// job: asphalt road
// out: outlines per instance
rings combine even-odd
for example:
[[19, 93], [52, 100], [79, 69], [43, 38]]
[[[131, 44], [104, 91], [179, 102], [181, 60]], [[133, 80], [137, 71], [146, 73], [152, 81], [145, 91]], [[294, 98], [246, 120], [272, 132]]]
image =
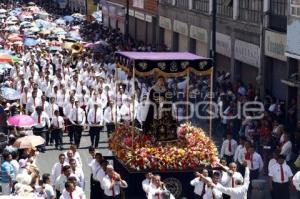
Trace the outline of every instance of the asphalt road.
[[[51, 146], [47, 147], [47, 149], [46, 153], [40, 153], [37, 160], [37, 164], [41, 172], [41, 174], [47, 173], [51, 173], [52, 166], [57, 162], [58, 162], [58, 157], [60, 153], [62, 153], [66, 152], [66, 151], [70, 145], [68, 136], [64, 136], [63, 140], [64, 142], [64, 150], [62, 151], [56, 150], [54, 146]], [[81, 146], [79, 150], [78, 150], [80, 154], [83, 164], [83, 171], [85, 176], [85, 180], [86, 184], [85, 191], [87, 198], [88, 199], [90, 198], [90, 169], [88, 166], [88, 156], [89, 158], [88, 148], [90, 145], [90, 139], [88, 135], [88, 132], [84, 132], [81, 141]], [[107, 143], [107, 134], [105, 133], [101, 133], [99, 148], [99, 149], [96, 150], [100, 152], [105, 156], [110, 156], [111, 152], [107, 149], [108, 144]]]

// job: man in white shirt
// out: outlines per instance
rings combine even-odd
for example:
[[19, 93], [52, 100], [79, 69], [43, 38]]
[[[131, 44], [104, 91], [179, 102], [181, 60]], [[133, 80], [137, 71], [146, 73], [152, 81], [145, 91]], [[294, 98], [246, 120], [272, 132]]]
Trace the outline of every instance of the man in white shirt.
[[55, 199], [55, 193], [50, 181], [51, 181], [50, 174], [43, 174], [42, 177], [43, 184], [45, 193], [46, 193], [46, 198], [44, 199]]
[[268, 164], [268, 173], [270, 173], [272, 167], [276, 164], [277, 164], [278, 157], [280, 154], [280, 150], [277, 149], [273, 151], [272, 156], [272, 160], [271, 158]]
[[[249, 169], [247, 166], [245, 170], [245, 175], [244, 182], [238, 182], [236, 187], [232, 188], [228, 187], [225, 187], [220, 184], [209, 183], [209, 185], [220, 191], [225, 194], [229, 195], [231, 198], [232, 199], [247, 199], [247, 193], [250, 182], [249, 173]], [[248, 164], [244, 163], [245, 166]]]
[[222, 179], [221, 184], [225, 186], [226, 187], [230, 187], [234, 188], [236, 186], [236, 182], [238, 182], [239, 180], [239, 182], [243, 181], [243, 175], [242, 177], [241, 173], [237, 172], [237, 167], [236, 163], [233, 162], [229, 164], [229, 169], [223, 177], [222, 175]]
[[81, 187], [84, 191], [85, 183], [84, 174], [81, 167], [78, 167], [75, 159], [69, 159], [69, 165], [70, 165], [72, 170], [72, 174], [74, 174], [77, 178], [78, 179], [80, 180], [77, 182], [79, 187]]
[[60, 154], [59, 157], [59, 162], [55, 163], [52, 168], [51, 177], [51, 181], [52, 185], [55, 185], [55, 181], [62, 173], [63, 175], [63, 167], [69, 164], [64, 160], [66, 159], [65, 154]]
[[294, 176], [292, 180], [293, 180], [293, 184], [297, 191], [298, 199], [300, 198], [300, 171], [298, 171]]
[[55, 97], [51, 96], [50, 101], [50, 102], [47, 109], [46, 108], [46, 113], [47, 113], [50, 119], [51, 119], [55, 116], [54, 114], [55, 110], [59, 110], [59, 108], [57, 104], [55, 102]]
[[[147, 197], [148, 195], [147, 199], [152, 199], [163, 198], [164, 196], [165, 191], [168, 191], [165, 186], [163, 182], [161, 182], [161, 177], [159, 175], [155, 175], [152, 179], [152, 182], [148, 188]], [[169, 198], [173, 199], [175, 197], [172, 195], [171, 194]]]
[[37, 93], [36, 92], [32, 92], [31, 96], [28, 101], [26, 105], [26, 114], [30, 115], [31, 114], [35, 111], [36, 107], [40, 104], [40, 100], [37, 96]]
[[79, 153], [76, 148], [76, 145], [71, 145], [68, 151], [66, 152], [65, 153], [66, 157], [66, 161], [69, 162], [69, 159], [75, 159], [78, 166], [82, 168], [82, 161]]
[[289, 186], [293, 176], [292, 172], [290, 168], [286, 163], [285, 165], [285, 160], [286, 156], [280, 155], [278, 157], [277, 164], [274, 164], [270, 170], [269, 176], [270, 178], [270, 186], [272, 194], [272, 198], [275, 199], [289, 199], [290, 195]]
[[54, 111], [54, 115], [51, 121], [52, 132], [51, 134], [55, 142], [55, 148], [58, 149], [58, 147], [61, 151], [63, 148], [63, 140], [62, 142], [64, 127], [64, 121], [63, 117], [59, 115], [59, 111], [58, 109]]
[[[82, 134], [83, 128], [84, 124], [85, 126], [86, 118], [85, 113], [83, 109], [81, 108], [78, 100], [76, 100], [75, 103], [75, 108], [72, 109], [70, 117], [70, 121], [72, 124], [72, 128], [73, 134], [71, 134], [71, 136], [73, 135], [74, 137], [74, 141], [77, 148], [79, 148]], [[71, 138], [70, 139], [71, 141]]]
[[103, 182], [102, 180], [104, 190], [104, 194], [107, 199], [119, 199], [121, 198], [120, 191], [121, 188], [127, 188], [128, 186], [126, 181], [122, 179], [120, 175], [116, 172], [115, 172], [113, 167], [110, 165], [108, 165], [106, 169], [106, 171], [107, 175], [103, 178]]
[[281, 148], [280, 146], [281, 152], [280, 150], [280, 155], [282, 155], [286, 157], [286, 162], [290, 163], [288, 162], [291, 160], [292, 152], [292, 142], [290, 140], [290, 135], [286, 133], [284, 133], [283, 136], [283, 142], [281, 144]]
[[103, 110], [99, 107], [97, 103], [94, 103], [94, 105], [92, 109], [90, 109], [87, 117], [88, 123], [90, 127], [90, 131], [89, 131], [91, 142], [91, 146], [98, 148], [98, 145], [100, 137], [100, 131], [102, 131], [103, 127]]
[[116, 117], [114, 105], [112, 101], [111, 102], [110, 100], [109, 105], [104, 111], [104, 121], [106, 125], [108, 136], [115, 131], [115, 125]]
[[142, 187], [144, 191], [146, 193], [146, 197], [147, 195], [149, 186], [153, 183], [152, 182], [153, 174], [151, 173], [146, 173], [145, 177], [146, 177], [142, 182]]
[[[259, 175], [259, 171], [260, 173], [263, 169], [264, 165], [261, 155], [256, 152], [254, 147], [255, 146], [251, 145], [250, 146], [247, 153], [245, 154], [244, 159], [245, 160], [246, 160], [248, 168], [250, 169], [250, 180], [258, 179]], [[250, 188], [251, 190], [251, 187]]]
[[65, 188], [61, 195], [60, 195], [59, 199], [83, 199], [81, 193], [77, 191], [76, 191], [75, 187], [76, 187], [73, 182], [68, 181], [66, 182], [65, 183]]
[[[50, 125], [50, 120], [48, 116], [45, 112], [42, 111], [42, 107], [41, 106], [37, 106], [39, 107], [36, 107], [36, 111], [31, 114], [31, 116], [34, 120], [36, 124], [33, 128], [33, 134], [36, 135], [40, 136], [44, 138], [46, 142], [45, 144], [48, 145], [50, 139], [49, 138], [49, 133], [48, 129], [50, 128], [51, 124]], [[41, 152], [45, 152], [45, 146], [44, 144], [37, 148], [41, 150]]]
[[56, 194], [56, 198], [60, 198], [60, 197], [63, 192], [65, 188], [65, 184], [67, 181], [68, 177], [70, 177], [72, 172], [71, 167], [69, 165], [65, 165], [63, 168], [63, 172], [55, 181], [54, 188], [55, 186]]
[[27, 88], [25, 85], [24, 90], [21, 94], [20, 101], [21, 108], [23, 113], [24, 111], [24, 114], [26, 110], [26, 106], [29, 101], [29, 100], [31, 96], [31, 95], [28, 90], [28, 86]]
[[239, 139], [239, 144], [236, 149], [233, 160], [237, 163], [238, 167], [238, 171], [242, 173], [243, 173], [245, 172], [240, 170], [243, 170], [239, 168], [243, 167], [242, 165], [244, 160], [242, 158], [244, 153], [246, 153], [245, 142], [246, 142], [246, 138], [245, 136], [241, 136]]
[[[195, 178], [190, 182], [191, 186], [192, 186], [196, 187], [194, 189], [194, 199], [203, 199], [204, 194], [205, 195], [207, 188], [207, 186], [204, 180], [201, 178], [199, 173], [197, 171], [196, 173], [196, 178]], [[206, 178], [208, 178], [208, 171], [205, 169], [202, 169], [204, 170], [200, 173]]]
[[91, 169], [91, 195], [91, 199], [96, 199], [100, 196], [103, 196], [103, 190], [100, 189], [101, 185], [101, 182], [99, 178], [97, 177], [100, 175], [98, 175], [102, 168], [100, 164], [100, 163], [103, 159], [102, 154], [100, 153], [96, 153], [95, 155], [95, 159], [94, 159], [90, 162], [89, 166]]
[[[222, 199], [222, 192], [215, 188], [215, 187], [208, 185], [207, 191], [206, 192], [203, 197], [203, 199]], [[219, 184], [220, 177], [220, 173], [218, 172], [214, 172], [212, 178], [211, 182], [217, 186], [223, 186]]]
[[227, 139], [223, 141], [222, 147], [221, 149], [220, 156], [221, 158], [225, 157], [228, 163], [231, 163], [233, 161], [233, 157], [235, 153], [237, 146], [237, 142], [233, 139], [232, 138], [232, 134], [230, 133], [227, 134]]
[[73, 144], [74, 138], [74, 131], [73, 126], [69, 125], [71, 124], [70, 119], [72, 115], [71, 114], [73, 110], [75, 107], [75, 100], [73, 96], [70, 96], [70, 98], [68, 102], [67, 100], [63, 107], [63, 112], [65, 123], [66, 127], [67, 125], [66, 130], [68, 131], [68, 135], [70, 139], [70, 143]]

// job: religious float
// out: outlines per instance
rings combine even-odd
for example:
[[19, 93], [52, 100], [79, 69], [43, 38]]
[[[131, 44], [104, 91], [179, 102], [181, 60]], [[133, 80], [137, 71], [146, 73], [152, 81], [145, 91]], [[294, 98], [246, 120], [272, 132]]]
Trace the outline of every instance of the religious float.
[[[109, 140], [109, 146], [114, 155], [114, 167], [128, 183], [130, 185], [125, 191], [126, 197], [141, 198], [145, 197], [141, 184], [145, 178], [145, 174], [149, 172], [160, 175], [168, 190], [171, 191], [176, 198], [182, 197], [193, 198], [193, 189], [190, 185], [190, 181], [194, 178], [194, 173], [204, 167], [211, 167], [218, 160], [218, 151], [213, 141], [201, 128], [193, 126], [187, 121], [180, 124], [172, 112], [172, 108], [168, 109], [164, 107], [162, 115], [158, 107], [163, 107], [164, 102], [166, 102], [167, 89], [157, 89], [152, 86], [147, 97], [151, 106], [147, 108], [147, 115], [144, 123], [137, 126], [135, 121], [130, 124], [118, 123], [115, 131], [111, 136]], [[165, 78], [186, 76], [189, 77], [192, 72], [197, 75], [206, 76], [212, 75], [212, 60], [188, 53], [152, 53], [130, 52], [117, 52], [116, 57], [118, 66], [132, 75], [133, 79], [140, 77], [151, 77], [156, 74]], [[175, 104], [173, 99], [165, 104]]]

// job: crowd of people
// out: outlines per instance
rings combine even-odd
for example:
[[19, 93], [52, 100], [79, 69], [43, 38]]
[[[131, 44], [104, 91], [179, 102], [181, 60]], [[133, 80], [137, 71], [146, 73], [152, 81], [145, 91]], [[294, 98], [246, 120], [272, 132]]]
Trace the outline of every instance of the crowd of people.
[[[6, 128], [6, 117], [1, 117], [1, 127], [9, 136], [9, 145], [2, 155], [4, 161], [1, 166], [1, 185], [3, 194], [14, 194], [54, 199], [84, 199], [85, 181], [86, 177], [82, 170], [82, 163], [79, 153], [75, 150], [80, 148], [82, 132], [88, 129], [91, 143], [89, 150], [91, 157], [89, 165], [91, 169], [91, 198], [121, 198], [122, 190], [129, 186], [100, 153], [96, 152], [101, 132], [106, 130], [109, 136], [114, 130], [116, 122], [130, 123], [134, 121], [142, 126], [146, 119], [143, 107], [152, 82], [139, 79], [134, 80], [130, 75], [117, 68], [113, 58], [113, 53], [120, 50], [135, 51], [154, 51], [155, 49], [142, 43], [124, 39], [123, 35], [117, 30], [113, 30], [100, 23], [74, 19], [71, 23], [67, 21], [56, 26], [68, 33], [77, 32], [83, 41], [94, 43], [101, 41], [99, 47], [100, 53], [87, 48], [79, 53], [72, 53], [72, 49], [50, 51], [48, 47], [56, 44], [63, 45], [62, 37], [33, 32], [26, 36], [38, 40], [38, 44], [32, 47], [20, 45], [9, 40], [11, 35], [8, 23], [2, 23], [0, 37], [3, 38], [2, 47], [21, 58], [21, 62], [15, 63], [7, 75], [4, 85], [15, 89], [21, 93], [20, 100], [12, 103], [7, 101], [2, 101], [2, 106], [10, 116], [21, 113], [31, 115], [36, 124], [33, 128], [33, 132], [23, 128]], [[256, 180], [264, 173], [270, 177], [270, 187], [272, 191], [272, 198], [289, 198], [290, 189], [293, 185], [299, 193], [299, 171], [295, 176], [297, 166], [293, 164], [299, 153], [300, 123], [295, 122], [296, 114], [296, 106], [294, 100], [288, 110], [286, 119], [283, 105], [272, 97], [268, 96], [262, 100], [251, 84], [246, 87], [240, 82], [234, 86], [229, 80], [229, 75], [221, 72], [218, 76], [216, 93], [218, 104], [224, 115], [232, 116], [236, 115], [238, 102], [257, 101], [263, 102], [265, 108], [264, 117], [258, 120], [250, 117], [236, 118], [228, 120], [222, 118], [215, 123], [219, 125], [214, 132], [224, 134], [224, 141], [220, 150], [220, 163], [217, 171], [212, 172], [204, 169], [196, 173], [196, 178], [191, 181], [191, 186], [195, 187], [195, 199], [226, 198], [246, 198], [254, 185], [252, 180]], [[45, 144], [37, 147], [38, 151], [45, 153], [47, 145], [55, 145], [56, 149], [63, 150], [62, 138], [64, 133], [68, 134], [71, 147], [67, 152], [59, 155], [58, 160], [49, 174], [40, 174], [35, 162], [37, 152], [33, 149], [17, 151], [12, 146], [17, 137], [32, 134], [42, 136], [46, 140]], [[173, 197], [161, 181], [160, 176], [149, 173], [142, 183], [142, 187], [148, 199], [164, 199]], [[9, 11], [19, 7], [34, 17], [38, 17], [27, 6], [13, 3], [15, 7], [10, 4], [2, 4], [1, 8]], [[183, 78], [183, 82], [167, 80], [168, 86], [185, 88], [186, 83]], [[19, 28], [16, 33], [25, 37], [26, 28], [21, 26], [21, 21], [17, 20], [15, 23]], [[47, 21], [54, 24], [60, 16], [48, 15]], [[194, 78], [185, 81], [193, 83]], [[185, 115], [183, 108], [179, 113]]]

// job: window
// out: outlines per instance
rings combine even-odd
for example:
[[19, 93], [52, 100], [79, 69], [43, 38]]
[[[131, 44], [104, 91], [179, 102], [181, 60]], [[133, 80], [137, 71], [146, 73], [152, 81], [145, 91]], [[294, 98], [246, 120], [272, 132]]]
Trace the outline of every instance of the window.
[[217, 14], [220, 16], [228, 17], [232, 18], [233, 14], [233, 10], [232, 5], [230, 2], [232, 1], [224, 0], [217, 0]]
[[174, 4], [174, 0], [160, 0], [160, 4], [173, 6]]
[[291, 15], [296, 17], [300, 17], [300, 0], [292, 0], [291, 3]]
[[263, 0], [240, 0], [239, 5], [239, 12], [240, 10], [239, 19], [241, 20], [254, 23], [258, 23], [261, 22], [262, 14], [262, 8]]
[[206, 12], [208, 13], [209, 11], [209, 0], [194, 0], [193, 3], [193, 9], [197, 11]]
[[271, 0], [270, 3], [270, 9], [271, 15], [275, 15], [286, 16], [287, 14], [287, 0]]

